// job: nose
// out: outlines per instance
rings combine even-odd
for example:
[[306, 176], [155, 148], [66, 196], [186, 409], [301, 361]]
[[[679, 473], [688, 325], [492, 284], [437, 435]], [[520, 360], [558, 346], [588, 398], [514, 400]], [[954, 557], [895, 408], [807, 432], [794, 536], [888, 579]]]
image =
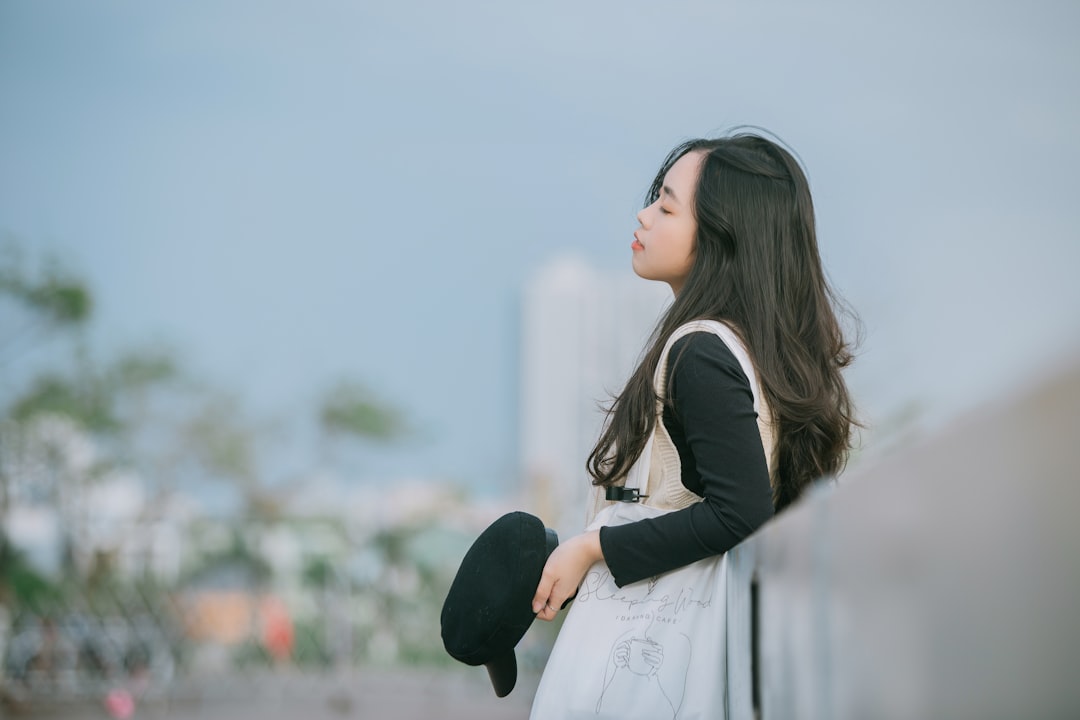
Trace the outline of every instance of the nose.
[[645, 228], [645, 222], [646, 210], [649, 208], [644, 208], [636, 214], [636, 218], [639, 224], [643, 228]]

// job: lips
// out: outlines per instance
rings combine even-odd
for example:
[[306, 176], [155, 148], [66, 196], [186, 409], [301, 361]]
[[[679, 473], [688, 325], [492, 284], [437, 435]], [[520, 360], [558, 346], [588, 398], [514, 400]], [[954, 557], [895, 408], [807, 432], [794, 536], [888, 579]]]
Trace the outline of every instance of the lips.
[[644, 246], [643, 245], [638, 238], [636, 233], [634, 233], [634, 240], [631, 245], [632, 250], [643, 250]]

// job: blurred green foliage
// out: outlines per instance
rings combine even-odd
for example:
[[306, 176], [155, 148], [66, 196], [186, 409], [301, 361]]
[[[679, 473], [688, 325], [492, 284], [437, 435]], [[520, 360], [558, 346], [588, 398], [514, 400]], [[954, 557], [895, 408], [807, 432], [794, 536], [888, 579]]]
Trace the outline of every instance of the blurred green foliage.
[[21, 252], [12, 243], [0, 260], [0, 295], [5, 295], [21, 303], [40, 321], [60, 326], [73, 326], [83, 324], [90, 318], [93, 307], [92, 294], [85, 281], [65, 270], [56, 261], [49, 261], [35, 276], [23, 267]]
[[[446, 557], [463, 554], [468, 539], [439, 527], [435, 518], [394, 526], [348, 530], [342, 516], [327, 520], [316, 550], [303, 546], [308, 520], [289, 517], [289, 488], [266, 480], [262, 436], [239, 397], [193, 379], [171, 351], [158, 348], [132, 350], [102, 362], [88, 348], [87, 328], [94, 310], [93, 294], [86, 280], [48, 260], [38, 272], [29, 270], [16, 246], [0, 247], [0, 312], [21, 319], [18, 330], [0, 330], [0, 361], [10, 365], [49, 339], [63, 341], [49, 347], [49, 367], [24, 358], [19, 379], [0, 400], [0, 453], [11, 452], [45, 416], [61, 416], [72, 422], [97, 457], [92, 470], [28, 477], [40, 463], [22, 463], [23, 478], [7, 477], [0, 461], [0, 519], [7, 513], [11, 482], [83, 485], [33, 493], [59, 507], [67, 489], [77, 499], [109, 469], [126, 469], [146, 482], [146, 499], [138, 521], [147, 528], [161, 519], [170, 492], [182, 489], [188, 479], [224, 483], [240, 495], [242, 506], [235, 517], [190, 519], [182, 529], [185, 552], [176, 576], [165, 585], [150, 575], [149, 563], [132, 572], [132, 558], [115, 548], [81, 547], [71, 517], [64, 515], [64, 578], [56, 581], [40, 574], [0, 532], [0, 601], [18, 611], [47, 613], [68, 606], [100, 604], [99, 617], [125, 615], [113, 599], [141, 582], [151, 582], [145, 606], [166, 625], [179, 623], [166, 608], [173, 590], [193, 591], [229, 588], [255, 594], [289, 588], [307, 598], [294, 609], [295, 646], [291, 663], [320, 668], [337, 662], [449, 664], [439, 641], [438, 612], [454, 572]], [[307, 420], [322, 439], [354, 446], [399, 441], [412, 433], [402, 413], [363, 384], [346, 378], [312, 402]], [[277, 578], [267, 548], [282, 537], [301, 549], [296, 577]], [[234, 648], [233, 658], [240, 667], [262, 667], [274, 664], [259, 639], [254, 636]], [[172, 628], [169, 637], [181, 637], [182, 629]], [[358, 554], [366, 557], [359, 566], [351, 561]], [[68, 562], [80, 554], [84, 563]]]
[[338, 434], [383, 441], [396, 440], [405, 434], [406, 429], [400, 413], [374, 396], [368, 388], [355, 382], [343, 381], [330, 390], [323, 399], [320, 418], [323, 429], [332, 434]]
[[319, 556], [307, 560], [302, 571], [302, 579], [305, 585], [311, 588], [322, 589], [332, 585], [337, 575], [336, 571], [330, 559], [324, 556]]
[[0, 603], [13, 605], [18, 608], [25, 608], [35, 612], [45, 612], [47, 608], [56, 603], [61, 597], [61, 588], [37, 572], [27, 561], [24, 553], [12, 544], [0, 528]]
[[69, 417], [88, 430], [98, 432], [114, 432], [120, 429], [122, 424], [114, 411], [114, 395], [92, 378], [84, 378], [82, 382], [47, 372], [34, 379], [30, 388], [15, 400], [10, 409], [10, 417], [19, 422], [24, 422], [41, 413], [54, 413]]
[[179, 373], [176, 360], [163, 352], [164, 351], [131, 352], [122, 356], [105, 372], [103, 380], [106, 386], [116, 392], [132, 392], [144, 389], [176, 378]]
[[213, 397], [199, 408], [183, 428], [185, 445], [191, 449], [194, 456], [211, 476], [235, 479], [247, 486], [255, 481], [255, 462], [252, 432], [243, 418], [238, 403], [230, 397]]

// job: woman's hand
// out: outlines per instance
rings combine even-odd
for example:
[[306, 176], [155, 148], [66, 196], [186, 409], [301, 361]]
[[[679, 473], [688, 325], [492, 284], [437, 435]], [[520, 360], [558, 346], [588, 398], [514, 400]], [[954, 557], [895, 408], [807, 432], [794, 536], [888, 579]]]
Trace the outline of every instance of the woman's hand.
[[531, 607], [536, 614], [537, 618], [548, 621], [553, 620], [564, 602], [575, 593], [582, 582], [588, 569], [603, 558], [598, 529], [574, 537], [559, 545], [547, 560]]

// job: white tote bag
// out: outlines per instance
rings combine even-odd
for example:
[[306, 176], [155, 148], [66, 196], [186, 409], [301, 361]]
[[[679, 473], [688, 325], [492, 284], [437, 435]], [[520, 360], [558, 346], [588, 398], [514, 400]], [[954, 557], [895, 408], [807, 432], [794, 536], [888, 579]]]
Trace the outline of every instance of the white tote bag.
[[[713, 720], [725, 717], [725, 588], [726, 554], [702, 560], [672, 572], [617, 588], [605, 563], [599, 562], [589, 570], [568, 612], [546, 666], [535, 697], [530, 718], [540, 720], [617, 718], [627, 720], [635, 718], [691, 720], [698, 717]], [[603, 510], [594, 522], [595, 527], [621, 524], [659, 515], [665, 511], [635, 503], [621, 503]]]
[[[726, 590], [727, 554], [701, 560], [661, 575], [617, 588], [605, 561], [590, 567], [568, 612], [548, 660], [532, 705], [531, 720], [616, 719], [721, 720], [726, 717]], [[617, 502], [600, 510], [587, 529], [619, 525], [664, 514], [671, 511], [638, 503]], [[758, 387], [748, 356], [730, 329], [711, 322], [695, 324], [695, 329], [713, 330], [724, 339], [748, 374], [757, 407]], [[626, 486], [648, 494], [653, 437], [627, 476]]]

